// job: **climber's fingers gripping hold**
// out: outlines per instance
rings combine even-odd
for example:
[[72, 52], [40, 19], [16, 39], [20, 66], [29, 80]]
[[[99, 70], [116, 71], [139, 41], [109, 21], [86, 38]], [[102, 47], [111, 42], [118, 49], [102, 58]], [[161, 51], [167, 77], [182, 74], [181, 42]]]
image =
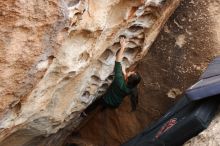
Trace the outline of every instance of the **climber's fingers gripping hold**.
[[116, 59], [117, 62], [121, 62], [122, 60], [124, 51], [126, 46], [127, 46], [128, 42], [124, 37], [121, 37], [120, 39], [120, 43], [121, 47], [119, 51], [117, 52]]
[[121, 49], [125, 49], [128, 44], [128, 40], [126, 39], [124, 38], [126, 37], [121, 37], [120, 40]]

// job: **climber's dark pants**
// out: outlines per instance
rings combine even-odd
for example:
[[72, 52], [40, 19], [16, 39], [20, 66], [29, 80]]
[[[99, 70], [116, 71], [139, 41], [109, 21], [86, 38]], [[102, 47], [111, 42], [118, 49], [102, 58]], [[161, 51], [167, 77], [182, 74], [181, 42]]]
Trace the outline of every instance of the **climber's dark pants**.
[[103, 98], [104, 97], [101, 97], [96, 100], [90, 105], [86, 108], [84, 112], [87, 114], [91, 113], [93, 111], [98, 107], [100, 106], [101, 110], [102, 111], [106, 109], [106, 108], [110, 106], [108, 105], [107, 105]]

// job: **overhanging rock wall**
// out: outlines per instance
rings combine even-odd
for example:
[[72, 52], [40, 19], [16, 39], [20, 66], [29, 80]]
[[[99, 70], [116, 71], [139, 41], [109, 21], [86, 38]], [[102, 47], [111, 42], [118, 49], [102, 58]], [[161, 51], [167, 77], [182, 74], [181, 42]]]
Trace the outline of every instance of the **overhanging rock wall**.
[[130, 39], [129, 40], [128, 48], [123, 59], [123, 63], [128, 67], [140, 60], [147, 52], [163, 25], [178, 5], [180, 0], [140, 0], [133, 1], [125, 0], [65, 0], [50, 0], [46, 1], [42, 0], [33, 1], [25, 0], [6, 0], [0, 2], [0, 48], [0, 76], [1, 80], [0, 87], [0, 141], [2, 146], [28, 146], [47, 145], [60, 146], [67, 135], [78, 125], [81, 120], [79, 116], [82, 110], [91, 103], [94, 98], [100, 95], [106, 90], [112, 79], [112, 70], [114, 65], [115, 53], [119, 47], [118, 38], [121, 34]]
[[[84, 144], [103, 145], [104, 142], [106, 146], [117, 146], [130, 139], [135, 135], [139, 133], [153, 121], [159, 119], [180, 96], [178, 96], [190, 86], [196, 82], [209, 63], [215, 56], [220, 54], [220, 20], [220, 5], [219, 0], [210, 0], [202, 1], [184, 0], [171, 16], [146, 55], [140, 62], [138, 66], [138, 70], [143, 79], [139, 87], [139, 103], [135, 112], [129, 112], [131, 111], [129, 98], [125, 98], [121, 106], [114, 110], [107, 110], [105, 113], [101, 112], [97, 113], [78, 133], [73, 133], [68, 139], [70, 142], [78, 144]], [[187, 146], [218, 146], [220, 142], [219, 137], [220, 130], [219, 125], [219, 111], [218, 113], [208, 129], [203, 132], [185, 144]], [[172, 140], [176, 140], [174, 136]]]

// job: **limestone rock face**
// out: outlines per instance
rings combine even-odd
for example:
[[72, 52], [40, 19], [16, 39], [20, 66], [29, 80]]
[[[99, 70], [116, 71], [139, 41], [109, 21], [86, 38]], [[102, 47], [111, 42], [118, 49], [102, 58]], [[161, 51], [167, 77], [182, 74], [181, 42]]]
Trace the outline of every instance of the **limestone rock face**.
[[126, 0], [48, 0], [5, 0], [0, 2], [0, 71], [0, 76], [1, 80], [0, 87], [0, 146], [31, 146], [46, 145], [61, 146], [68, 135], [81, 121], [80, 113], [97, 97], [105, 92], [106, 89], [112, 80], [112, 72], [116, 53], [119, 47], [119, 36], [123, 35], [129, 39], [129, 43], [123, 59], [123, 63], [127, 68], [134, 64], [144, 56], [155, 39], [161, 28], [174, 10], [178, 5], [180, 0], [136, 0], [134, 1]]

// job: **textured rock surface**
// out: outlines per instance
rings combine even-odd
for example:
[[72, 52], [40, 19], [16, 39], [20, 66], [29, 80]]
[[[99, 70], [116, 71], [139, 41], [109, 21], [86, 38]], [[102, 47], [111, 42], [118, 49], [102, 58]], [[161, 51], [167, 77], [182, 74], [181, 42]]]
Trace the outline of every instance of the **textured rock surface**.
[[[103, 113], [99, 113], [84, 127], [77, 133], [72, 134], [70, 141], [74, 143], [83, 143], [98, 145], [103, 145], [103, 143], [112, 146], [116, 146], [125, 141], [139, 132], [153, 120], [155, 120], [161, 116], [173, 103], [183, 91], [197, 81], [202, 72], [206, 67], [209, 61], [215, 56], [220, 54], [219, 20], [218, 15], [220, 6], [219, 1], [198, 1], [186, 0], [181, 2], [181, 4], [169, 20], [152, 46], [145, 57], [143, 58], [138, 66], [138, 69], [143, 78], [139, 91], [140, 95], [139, 103], [137, 111], [134, 113], [130, 113], [129, 101], [127, 98], [119, 108], [120, 109], [106, 111], [107, 117], [103, 116]], [[220, 144], [219, 137], [219, 113], [208, 129], [198, 136], [187, 142], [186, 146], [217, 146]]]
[[114, 63], [114, 56], [119, 46], [118, 39], [119, 35], [126, 35], [129, 39], [129, 44], [122, 63], [128, 67], [142, 58], [147, 52], [149, 47], [155, 39], [161, 28], [178, 4], [180, 0], [168, 0], [162, 3], [161, 0], [138, 0], [134, 1], [126, 0], [65, 0], [35, 0], [31, 1], [27, 0], [6, 0], [0, 2], [0, 66], [0, 76], [1, 80], [0, 87], [0, 146], [28, 146], [47, 145], [60, 146], [68, 135], [78, 124], [82, 120], [79, 116], [82, 110], [98, 96], [102, 94], [110, 83], [112, 79], [112, 71]]

